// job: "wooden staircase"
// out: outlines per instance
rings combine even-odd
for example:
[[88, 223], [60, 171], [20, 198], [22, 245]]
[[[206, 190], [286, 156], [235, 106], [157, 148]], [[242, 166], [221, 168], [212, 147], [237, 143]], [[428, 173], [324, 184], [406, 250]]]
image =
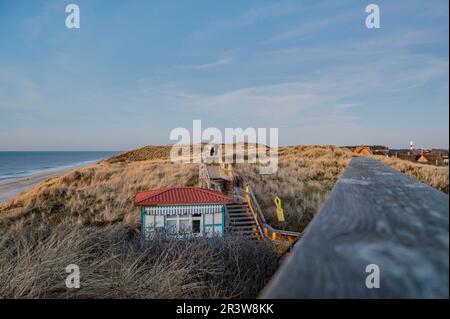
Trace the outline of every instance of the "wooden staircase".
[[228, 168], [223, 167], [223, 165], [217, 164], [211, 164], [207, 165], [205, 164], [201, 164], [199, 174], [200, 186], [206, 188], [214, 189], [223, 193], [229, 196], [233, 196], [234, 192], [234, 178], [233, 171]]
[[253, 217], [250, 212], [247, 203], [234, 203], [226, 205], [226, 209], [228, 216], [228, 229], [231, 234], [239, 235], [245, 237], [256, 240], [260, 240], [261, 236], [258, 225]]
[[275, 229], [266, 222], [264, 215], [249, 184], [244, 181], [243, 178], [234, 172], [230, 164], [209, 164], [201, 163], [199, 170], [199, 185], [202, 187], [216, 190], [234, 198], [236, 202], [226, 205], [226, 231], [231, 234], [239, 235], [245, 237], [255, 240], [267, 240], [271, 242], [276, 250], [283, 254], [289, 252], [296, 240], [300, 238], [300, 233]]

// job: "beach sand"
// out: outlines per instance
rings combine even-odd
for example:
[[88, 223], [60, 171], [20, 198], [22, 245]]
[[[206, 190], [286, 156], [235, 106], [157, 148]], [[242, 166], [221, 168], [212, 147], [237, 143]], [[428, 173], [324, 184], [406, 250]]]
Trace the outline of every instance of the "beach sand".
[[5, 202], [10, 199], [18, 195], [28, 188], [32, 186], [40, 183], [48, 179], [56, 176], [61, 175], [68, 171], [72, 170], [73, 168], [66, 169], [54, 170], [47, 172], [43, 172], [17, 179], [0, 181], [0, 204]]

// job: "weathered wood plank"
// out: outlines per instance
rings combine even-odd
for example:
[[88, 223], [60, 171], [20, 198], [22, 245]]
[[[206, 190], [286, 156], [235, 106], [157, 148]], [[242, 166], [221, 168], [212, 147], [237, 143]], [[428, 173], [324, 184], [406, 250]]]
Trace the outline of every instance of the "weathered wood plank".
[[[336, 184], [328, 200], [287, 259], [262, 294], [262, 298], [449, 298], [449, 199], [447, 195], [388, 167], [373, 159], [367, 158], [353, 158], [340, 180]], [[380, 270], [380, 288], [367, 289], [365, 282], [367, 275], [365, 267], [369, 264], [377, 264]]]

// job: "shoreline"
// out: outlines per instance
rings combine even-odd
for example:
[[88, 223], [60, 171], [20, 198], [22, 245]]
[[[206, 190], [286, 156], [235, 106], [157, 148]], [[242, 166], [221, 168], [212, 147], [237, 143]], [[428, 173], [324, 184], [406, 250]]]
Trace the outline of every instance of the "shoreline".
[[64, 174], [74, 169], [77, 169], [88, 166], [94, 164], [92, 163], [86, 164], [64, 168], [57, 169], [36, 173], [28, 176], [22, 177], [15, 179], [9, 179], [0, 181], [0, 205], [17, 196], [29, 188], [47, 180], [47, 179], [59, 176]]

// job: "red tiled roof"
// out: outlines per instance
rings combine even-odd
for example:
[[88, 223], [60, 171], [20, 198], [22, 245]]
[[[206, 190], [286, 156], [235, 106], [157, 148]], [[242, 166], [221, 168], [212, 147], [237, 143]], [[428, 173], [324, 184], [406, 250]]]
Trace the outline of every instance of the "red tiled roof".
[[154, 189], [136, 194], [134, 202], [135, 206], [160, 205], [185, 204], [199, 204], [220, 203], [225, 204], [230, 203], [233, 201], [232, 197], [223, 194], [217, 191], [203, 188], [191, 187], [172, 187], [168, 188]]

